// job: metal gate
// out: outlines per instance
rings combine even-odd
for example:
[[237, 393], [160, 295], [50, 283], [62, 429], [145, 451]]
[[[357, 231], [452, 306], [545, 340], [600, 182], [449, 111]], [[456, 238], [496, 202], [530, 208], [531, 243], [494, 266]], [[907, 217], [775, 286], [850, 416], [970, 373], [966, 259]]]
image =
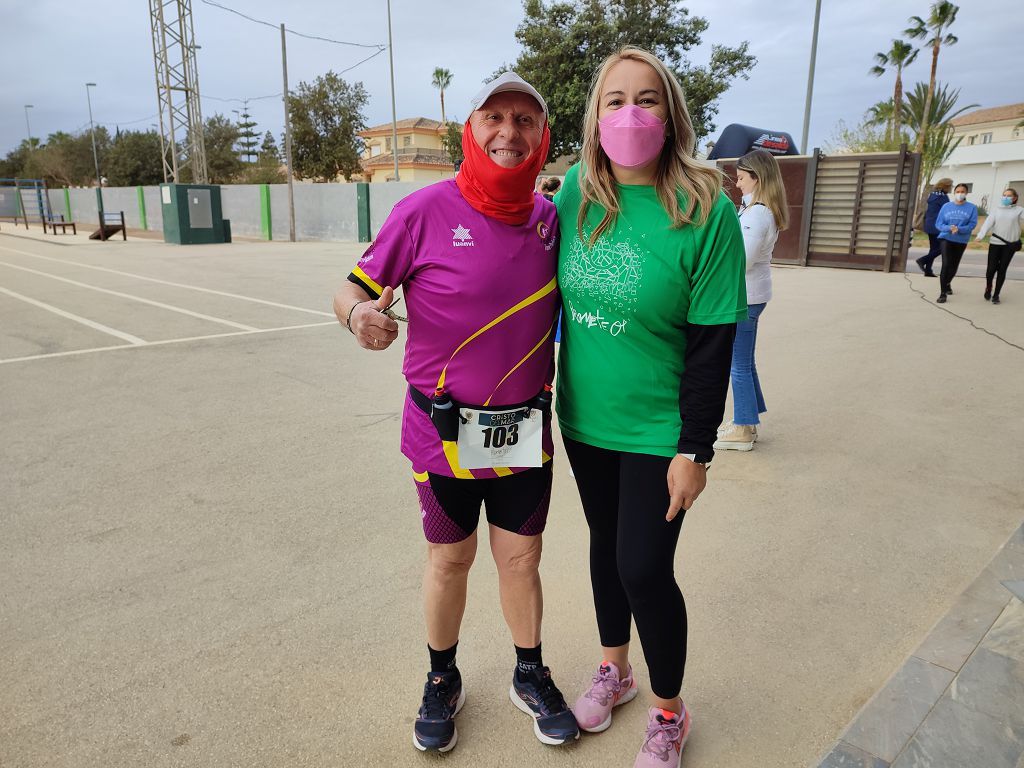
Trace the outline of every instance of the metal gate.
[[900, 152], [869, 154], [822, 156], [817, 149], [810, 160], [806, 197], [812, 200], [810, 214], [803, 222], [806, 234], [800, 240], [805, 243], [803, 263], [810, 266], [844, 267], [903, 272], [911, 236], [912, 212], [916, 197], [920, 157], [903, 146]]
[[[785, 187], [791, 226], [780, 234], [771, 260], [776, 264], [854, 268], [904, 272], [910, 241], [912, 220], [911, 212], [916, 199], [920, 155], [908, 151], [905, 145], [899, 152], [826, 156], [817, 149], [809, 156], [787, 156], [777, 158]], [[718, 160], [717, 165], [727, 176], [726, 191], [738, 205], [740, 194], [733, 183], [736, 159]]]

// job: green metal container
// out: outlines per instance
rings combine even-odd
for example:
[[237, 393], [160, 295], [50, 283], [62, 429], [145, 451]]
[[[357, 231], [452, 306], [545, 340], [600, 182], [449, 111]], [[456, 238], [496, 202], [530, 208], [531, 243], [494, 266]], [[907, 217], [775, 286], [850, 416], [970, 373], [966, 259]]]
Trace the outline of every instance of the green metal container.
[[179, 244], [206, 244], [230, 242], [230, 233], [223, 218], [219, 185], [174, 184], [160, 184], [164, 242]]

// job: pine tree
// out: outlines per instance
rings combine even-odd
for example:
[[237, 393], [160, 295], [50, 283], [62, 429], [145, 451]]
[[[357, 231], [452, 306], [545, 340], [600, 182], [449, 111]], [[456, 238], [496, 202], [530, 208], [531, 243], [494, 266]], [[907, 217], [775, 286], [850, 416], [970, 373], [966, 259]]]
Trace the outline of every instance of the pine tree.
[[238, 144], [239, 150], [239, 154], [244, 157], [246, 162], [253, 163], [256, 157], [256, 149], [258, 145], [258, 134], [254, 129], [257, 123], [250, 118], [246, 104], [240, 114], [240, 119], [237, 124], [240, 130], [240, 136]]

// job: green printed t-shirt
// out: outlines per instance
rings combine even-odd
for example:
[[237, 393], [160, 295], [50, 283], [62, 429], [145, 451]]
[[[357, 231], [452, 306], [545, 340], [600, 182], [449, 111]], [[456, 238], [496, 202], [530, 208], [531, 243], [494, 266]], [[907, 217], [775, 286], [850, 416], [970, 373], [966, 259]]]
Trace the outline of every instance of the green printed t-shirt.
[[679, 389], [686, 353], [686, 325], [731, 324], [746, 318], [745, 251], [735, 208], [723, 192], [702, 227], [687, 225], [674, 230], [653, 186], [617, 185], [621, 212], [591, 248], [586, 241], [603, 216], [605, 209], [592, 203], [585, 218], [582, 241], [576, 229], [581, 199], [578, 164], [569, 170], [555, 203], [559, 214], [560, 242], [558, 281], [563, 301], [562, 342], [559, 350], [556, 407], [562, 433], [574, 440], [606, 449], [670, 457], [675, 455], [680, 432]]

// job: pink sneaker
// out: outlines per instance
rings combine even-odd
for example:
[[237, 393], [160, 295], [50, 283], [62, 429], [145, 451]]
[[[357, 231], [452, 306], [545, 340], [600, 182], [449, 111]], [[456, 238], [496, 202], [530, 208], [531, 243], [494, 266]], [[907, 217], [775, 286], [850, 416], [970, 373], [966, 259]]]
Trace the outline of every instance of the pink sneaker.
[[592, 685], [577, 701], [573, 708], [577, 722], [582, 730], [594, 733], [604, 731], [610, 726], [612, 718], [612, 709], [616, 706], [626, 703], [636, 697], [638, 690], [630, 668], [626, 676], [620, 680], [620, 672], [617, 666], [611, 662], [603, 661], [592, 679]]
[[644, 742], [634, 764], [634, 768], [678, 768], [681, 760], [681, 754], [691, 728], [691, 715], [684, 705], [682, 716], [659, 708], [650, 708], [649, 713], [649, 722]]

